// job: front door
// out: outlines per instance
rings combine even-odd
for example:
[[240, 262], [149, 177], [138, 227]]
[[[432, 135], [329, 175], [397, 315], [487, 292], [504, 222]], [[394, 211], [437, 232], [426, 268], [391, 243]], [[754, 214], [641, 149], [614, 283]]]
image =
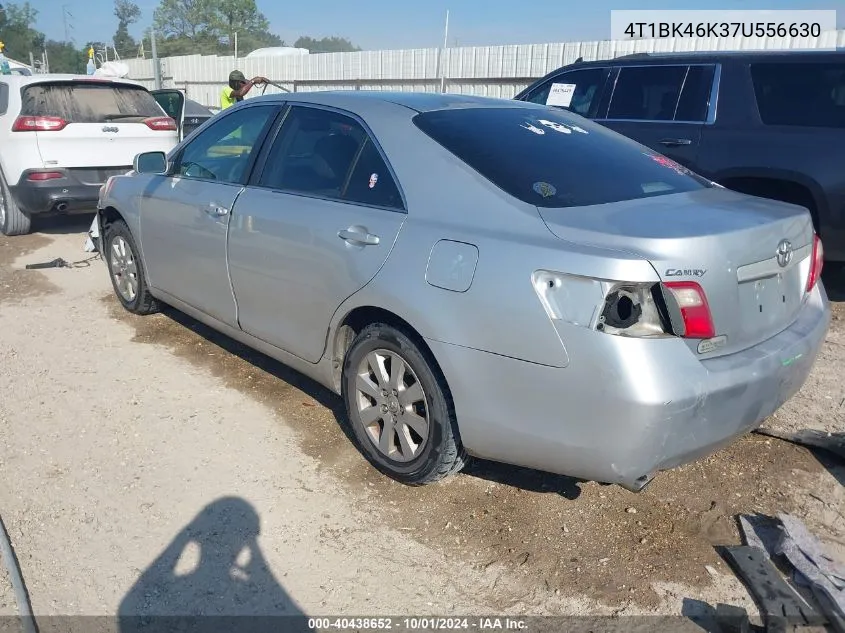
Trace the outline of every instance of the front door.
[[226, 237], [232, 209], [249, 175], [252, 160], [277, 110], [276, 106], [265, 105], [244, 108], [225, 115], [191, 141], [175, 158], [168, 175], [153, 177], [140, 203], [141, 208], [140, 221], [145, 263], [152, 286], [229, 325], [236, 326], [236, 308], [229, 280], [226, 258]]
[[648, 66], [621, 66], [605, 119], [598, 122], [653, 149], [689, 168], [695, 169], [702, 130], [708, 117], [714, 71], [714, 65], [652, 65]]
[[315, 107], [293, 106], [263, 163], [263, 168], [237, 200], [229, 233], [229, 263], [234, 292], [238, 303], [240, 326], [244, 331], [310, 362], [316, 362], [323, 356], [330, 320], [342, 302], [373, 279], [386, 259], [406, 216], [402, 197], [378, 146], [359, 121], [343, 113]]

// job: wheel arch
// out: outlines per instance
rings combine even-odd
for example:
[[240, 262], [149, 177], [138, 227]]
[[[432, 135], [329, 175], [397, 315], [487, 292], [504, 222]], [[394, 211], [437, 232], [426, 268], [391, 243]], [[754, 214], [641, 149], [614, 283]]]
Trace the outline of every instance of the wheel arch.
[[331, 359], [331, 373], [333, 386], [336, 392], [340, 394], [344, 359], [356, 335], [367, 326], [373, 323], [383, 323], [397, 328], [404, 332], [419, 348], [432, 364], [432, 369], [439, 373], [448, 389], [448, 385], [443, 371], [433, 352], [418, 329], [409, 321], [390, 309], [368, 304], [362, 304], [348, 309], [333, 328], [329, 351]]
[[807, 207], [810, 212], [816, 229], [820, 234], [826, 224], [827, 212], [823, 190], [820, 184], [806, 175], [798, 172], [781, 170], [743, 168], [727, 170], [716, 175], [714, 180], [729, 189], [752, 195], [778, 200]]

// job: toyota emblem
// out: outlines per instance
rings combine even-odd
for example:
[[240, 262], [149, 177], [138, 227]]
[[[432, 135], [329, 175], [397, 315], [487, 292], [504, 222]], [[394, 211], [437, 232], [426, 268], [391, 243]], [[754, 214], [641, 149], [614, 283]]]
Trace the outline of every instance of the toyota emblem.
[[793, 249], [791, 243], [787, 240], [783, 239], [778, 245], [776, 252], [777, 262], [782, 268], [787, 266], [791, 261], [793, 256]]

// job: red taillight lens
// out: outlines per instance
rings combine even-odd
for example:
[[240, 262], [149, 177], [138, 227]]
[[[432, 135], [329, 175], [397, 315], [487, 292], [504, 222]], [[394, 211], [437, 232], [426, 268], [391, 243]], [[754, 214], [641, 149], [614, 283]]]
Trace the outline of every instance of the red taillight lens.
[[153, 117], [151, 118], [144, 119], [144, 122], [150, 129], [158, 131], [176, 131], [177, 128], [175, 120], [169, 117]]
[[12, 128], [12, 132], [25, 132], [32, 131], [39, 132], [58, 131], [63, 129], [68, 125], [66, 121], [58, 117], [44, 116], [19, 116], [15, 121]]
[[664, 287], [669, 290], [676, 301], [680, 310], [685, 329], [684, 338], [707, 339], [715, 337], [715, 329], [706, 296], [700, 285], [695, 282], [664, 282]]
[[806, 288], [807, 292], [809, 292], [813, 290], [821, 276], [823, 267], [824, 257], [824, 252], [823, 245], [818, 235], [814, 235], [813, 254], [812, 253], [811, 265]]
[[60, 179], [64, 177], [64, 173], [56, 171], [52, 171], [50, 172], [38, 172], [30, 173], [27, 177], [27, 181], [45, 181], [55, 179]]

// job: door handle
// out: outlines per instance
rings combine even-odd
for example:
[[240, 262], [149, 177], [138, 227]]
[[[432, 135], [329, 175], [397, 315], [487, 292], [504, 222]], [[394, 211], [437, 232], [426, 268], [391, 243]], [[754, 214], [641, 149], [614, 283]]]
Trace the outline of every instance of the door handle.
[[689, 139], [679, 139], [665, 138], [667, 139], [662, 139], [658, 142], [665, 146], [688, 146], [693, 142]]
[[357, 245], [378, 245], [380, 242], [380, 238], [376, 235], [369, 233], [365, 227], [353, 226], [338, 232], [338, 237], [347, 242]]
[[210, 204], [204, 208], [205, 213], [213, 217], [223, 217], [229, 214], [229, 209], [218, 205]]

